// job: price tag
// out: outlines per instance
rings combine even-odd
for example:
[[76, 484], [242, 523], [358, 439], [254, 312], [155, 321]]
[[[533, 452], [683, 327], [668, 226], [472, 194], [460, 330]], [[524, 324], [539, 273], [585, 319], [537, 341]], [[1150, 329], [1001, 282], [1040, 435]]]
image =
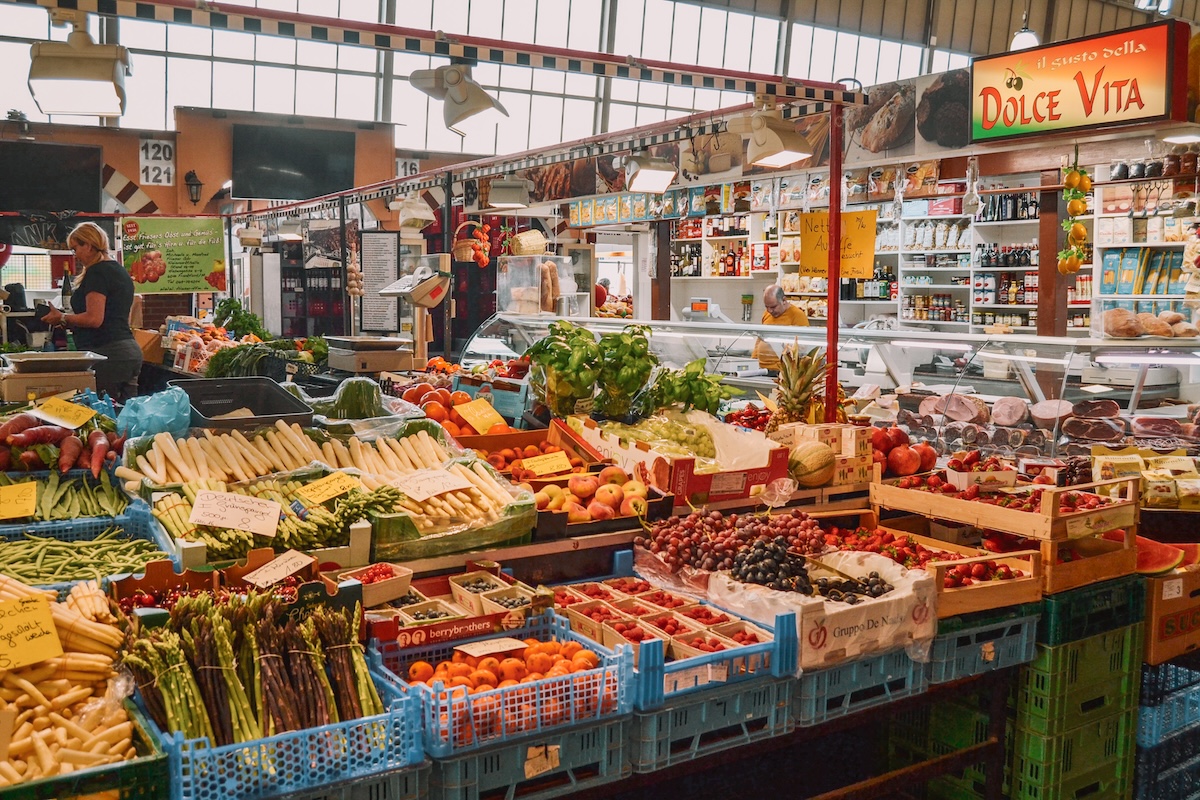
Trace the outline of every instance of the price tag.
[[422, 469], [398, 478], [392, 484], [411, 499], [420, 502], [437, 495], [470, 488], [473, 484], [460, 476], [443, 470]]
[[562, 472], [569, 472], [572, 468], [568, 457], [564, 450], [521, 460], [524, 469], [530, 470], [537, 476], [549, 475]]
[[491, 427], [497, 424], [507, 424], [501, 415], [496, 411], [494, 407], [487, 399], [479, 398], [464, 404], [458, 405], [454, 407], [467, 423], [480, 434], [486, 434]]
[[559, 745], [538, 745], [528, 747], [524, 771], [527, 779], [552, 771], [560, 766]]
[[455, 646], [455, 650], [460, 651], [469, 656], [480, 658], [500, 653], [505, 653], [523, 649], [527, 647], [526, 642], [510, 637], [491, 639]]
[[1163, 582], [1162, 591], [1162, 601], [1177, 599], [1183, 596], [1183, 579], [1171, 579]]
[[237, 494], [213, 491], [202, 491], [197, 494], [188, 522], [194, 524], [245, 531], [267, 537], [275, 537], [282, 506], [277, 502]]
[[44, 598], [23, 597], [0, 604], [0, 670], [12, 670], [63, 655], [63, 650], [55, 626], [48, 601]]
[[315, 562], [315, 558], [295, 550], [289, 550], [261, 567], [245, 575], [243, 580], [260, 588], [267, 588], [304, 569]]
[[9, 749], [17, 715], [16, 708], [7, 708], [0, 711], [0, 761], [8, 761]]
[[362, 484], [358, 479], [341, 471], [337, 471], [321, 479], [308, 484], [300, 489], [299, 493], [314, 503], [321, 503], [355, 489], [362, 489]]
[[56, 398], [51, 398], [30, 413], [53, 424], [68, 428], [75, 429], [89, 421], [97, 413], [95, 410]]
[[710, 494], [715, 495], [733, 493], [741, 494], [745, 492], [747, 476], [745, 472], [723, 472], [714, 474], [710, 486]]
[[22, 483], [0, 487], [0, 519], [11, 519], [31, 517], [36, 513], [37, 485], [36, 480]]

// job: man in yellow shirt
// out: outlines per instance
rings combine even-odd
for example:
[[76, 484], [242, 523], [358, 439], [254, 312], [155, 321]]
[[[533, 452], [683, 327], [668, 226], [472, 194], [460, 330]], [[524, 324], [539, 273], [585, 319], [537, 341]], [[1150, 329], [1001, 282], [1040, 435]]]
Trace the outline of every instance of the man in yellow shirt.
[[[782, 288], [775, 283], [765, 288], [763, 295], [764, 311], [761, 322], [765, 325], [774, 325], [800, 327], [807, 327], [809, 322], [806, 312], [788, 301]], [[780, 365], [778, 354], [762, 339], [758, 337], [754, 349], [754, 355], [758, 360], [761, 368], [768, 370], [777, 371]]]

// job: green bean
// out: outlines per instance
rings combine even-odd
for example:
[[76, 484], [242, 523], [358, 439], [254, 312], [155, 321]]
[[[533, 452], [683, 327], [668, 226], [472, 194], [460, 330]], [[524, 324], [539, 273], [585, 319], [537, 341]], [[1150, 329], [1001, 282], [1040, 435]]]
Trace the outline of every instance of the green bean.
[[151, 541], [128, 538], [123, 530], [113, 526], [87, 541], [64, 542], [45, 536], [27, 535], [23, 538], [0, 543], [0, 572], [28, 583], [42, 584], [102, 578], [111, 575], [129, 572], [142, 572], [149, 561], [167, 558], [166, 554], [158, 550]]

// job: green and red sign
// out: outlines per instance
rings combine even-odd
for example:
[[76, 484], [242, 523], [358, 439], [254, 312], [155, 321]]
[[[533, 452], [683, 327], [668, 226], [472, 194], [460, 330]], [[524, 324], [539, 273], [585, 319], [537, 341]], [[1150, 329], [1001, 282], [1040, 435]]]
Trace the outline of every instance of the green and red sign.
[[983, 142], [1036, 134], [1167, 119], [1186, 119], [1186, 77], [1189, 25], [1176, 21], [1166, 21], [1120, 32], [975, 59], [971, 66], [972, 142]]
[[226, 291], [224, 228], [221, 219], [153, 217], [123, 217], [121, 221], [123, 263], [134, 281], [135, 293], [186, 293]]

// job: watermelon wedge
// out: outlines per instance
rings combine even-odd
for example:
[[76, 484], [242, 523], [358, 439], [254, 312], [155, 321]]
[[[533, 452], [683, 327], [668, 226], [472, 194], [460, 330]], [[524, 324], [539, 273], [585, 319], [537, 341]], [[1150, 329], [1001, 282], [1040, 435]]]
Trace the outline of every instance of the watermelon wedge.
[[[1136, 535], [1137, 560], [1135, 570], [1138, 574], [1149, 575], [1156, 575], [1170, 572], [1183, 563], [1185, 559], [1185, 552], [1179, 547], [1162, 543]], [[1120, 529], [1103, 534], [1103, 538], [1113, 541], [1124, 541], [1125, 532]]]
[[1172, 546], [1179, 548], [1184, 552], [1184, 558], [1179, 567], [1188, 567], [1200, 563], [1200, 543], [1174, 543]]

